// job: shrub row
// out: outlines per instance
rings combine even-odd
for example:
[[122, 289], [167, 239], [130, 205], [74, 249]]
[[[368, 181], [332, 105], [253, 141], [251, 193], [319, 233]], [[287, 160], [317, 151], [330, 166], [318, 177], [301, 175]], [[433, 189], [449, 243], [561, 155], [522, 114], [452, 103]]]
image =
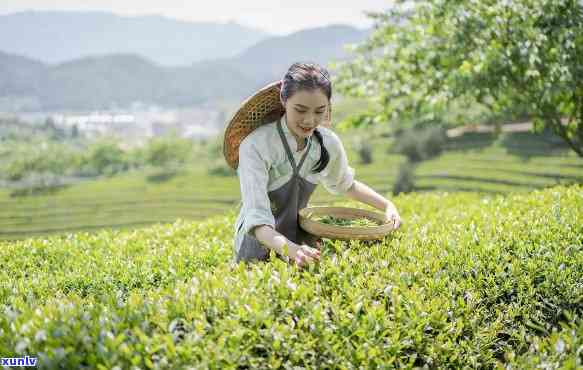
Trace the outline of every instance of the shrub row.
[[179, 222], [133, 231], [102, 231], [0, 244], [0, 353], [4, 356], [38, 356], [40, 368], [291, 368], [298, 367], [357, 368], [416, 367], [439, 368], [477, 367], [481, 368], [582, 367], [583, 301], [583, 186], [552, 188], [521, 195], [493, 196], [474, 194], [410, 194], [394, 198], [405, 220], [402, 229], [385, 240], [371, 243], [325, 241], [322, 262], [305, 271], [276, 260], [266, 263], [232, 265], [233, 214], [200, 223]]

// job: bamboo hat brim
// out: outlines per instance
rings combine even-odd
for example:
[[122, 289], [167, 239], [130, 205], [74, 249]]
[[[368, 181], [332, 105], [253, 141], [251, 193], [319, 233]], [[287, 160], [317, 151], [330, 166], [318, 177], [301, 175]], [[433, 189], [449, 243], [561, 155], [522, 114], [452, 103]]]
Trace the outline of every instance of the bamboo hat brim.
[[[228, 123], [224, 134], [223, 153], [227, 163], [232, 169], [237, 169], [239, 157], [239, 147], [244, 138], [259, 126], [276, 121], [284, 115], [285, 109], [280, 100], [281, 79], [265, 86], [246, 99]], [[322, 125], [330, 127], [331, 117], [330, 103]]]

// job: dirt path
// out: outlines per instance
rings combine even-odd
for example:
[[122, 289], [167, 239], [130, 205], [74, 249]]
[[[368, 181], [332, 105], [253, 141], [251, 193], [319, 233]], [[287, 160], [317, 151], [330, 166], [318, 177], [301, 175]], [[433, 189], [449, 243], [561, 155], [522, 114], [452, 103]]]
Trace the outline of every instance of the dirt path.
[[[453, 129], [447, 130], [447, 136], [450, 138], [458, 137], [466, 133], [485, 133], [494, 132], [496, 126], [492, 125], [490, 126], [482, 125], [466, 125], [468, 126], [458, 127]], [[506, 124], [501, 126], [501, 132], [529, 132], [532, 128], [532, 122], [524, 122], [522, 123], [518, 123]]]

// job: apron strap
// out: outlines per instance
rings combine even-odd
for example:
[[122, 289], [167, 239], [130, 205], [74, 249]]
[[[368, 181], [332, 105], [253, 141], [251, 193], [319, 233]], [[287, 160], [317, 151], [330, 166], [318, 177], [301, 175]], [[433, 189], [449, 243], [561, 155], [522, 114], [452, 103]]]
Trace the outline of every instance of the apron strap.
[[285, 148], [288, 159], [289, 160], [295, 175], [299, 175], [299, 171], [305, 160], [309, 151], [311, 144], [311, 140], [308, 140], [308, 145], [307, 149], [302, 158], [298, 167], [296, 167], [295, 161], [293, 155], [281, 126], [281, 117], [278, 121], [277, 126], [279, 134]]
[[299, 174], [299, 172], [309, 152], [310, 148], [312, 142], [311, 137], [310, 138], [308, 141], [308, 143], [306, 151], [303, 156], [301, 160], [297, 170]]

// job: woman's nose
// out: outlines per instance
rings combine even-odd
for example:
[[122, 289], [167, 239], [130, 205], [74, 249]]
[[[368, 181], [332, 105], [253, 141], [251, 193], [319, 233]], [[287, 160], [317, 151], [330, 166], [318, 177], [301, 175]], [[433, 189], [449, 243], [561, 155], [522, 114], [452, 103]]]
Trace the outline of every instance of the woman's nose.
[[313, 114], [308, 114], [306, 118], [305, 118], [303, 123], [306, 125], [313, 125], [315, 122], [315, 118]]

